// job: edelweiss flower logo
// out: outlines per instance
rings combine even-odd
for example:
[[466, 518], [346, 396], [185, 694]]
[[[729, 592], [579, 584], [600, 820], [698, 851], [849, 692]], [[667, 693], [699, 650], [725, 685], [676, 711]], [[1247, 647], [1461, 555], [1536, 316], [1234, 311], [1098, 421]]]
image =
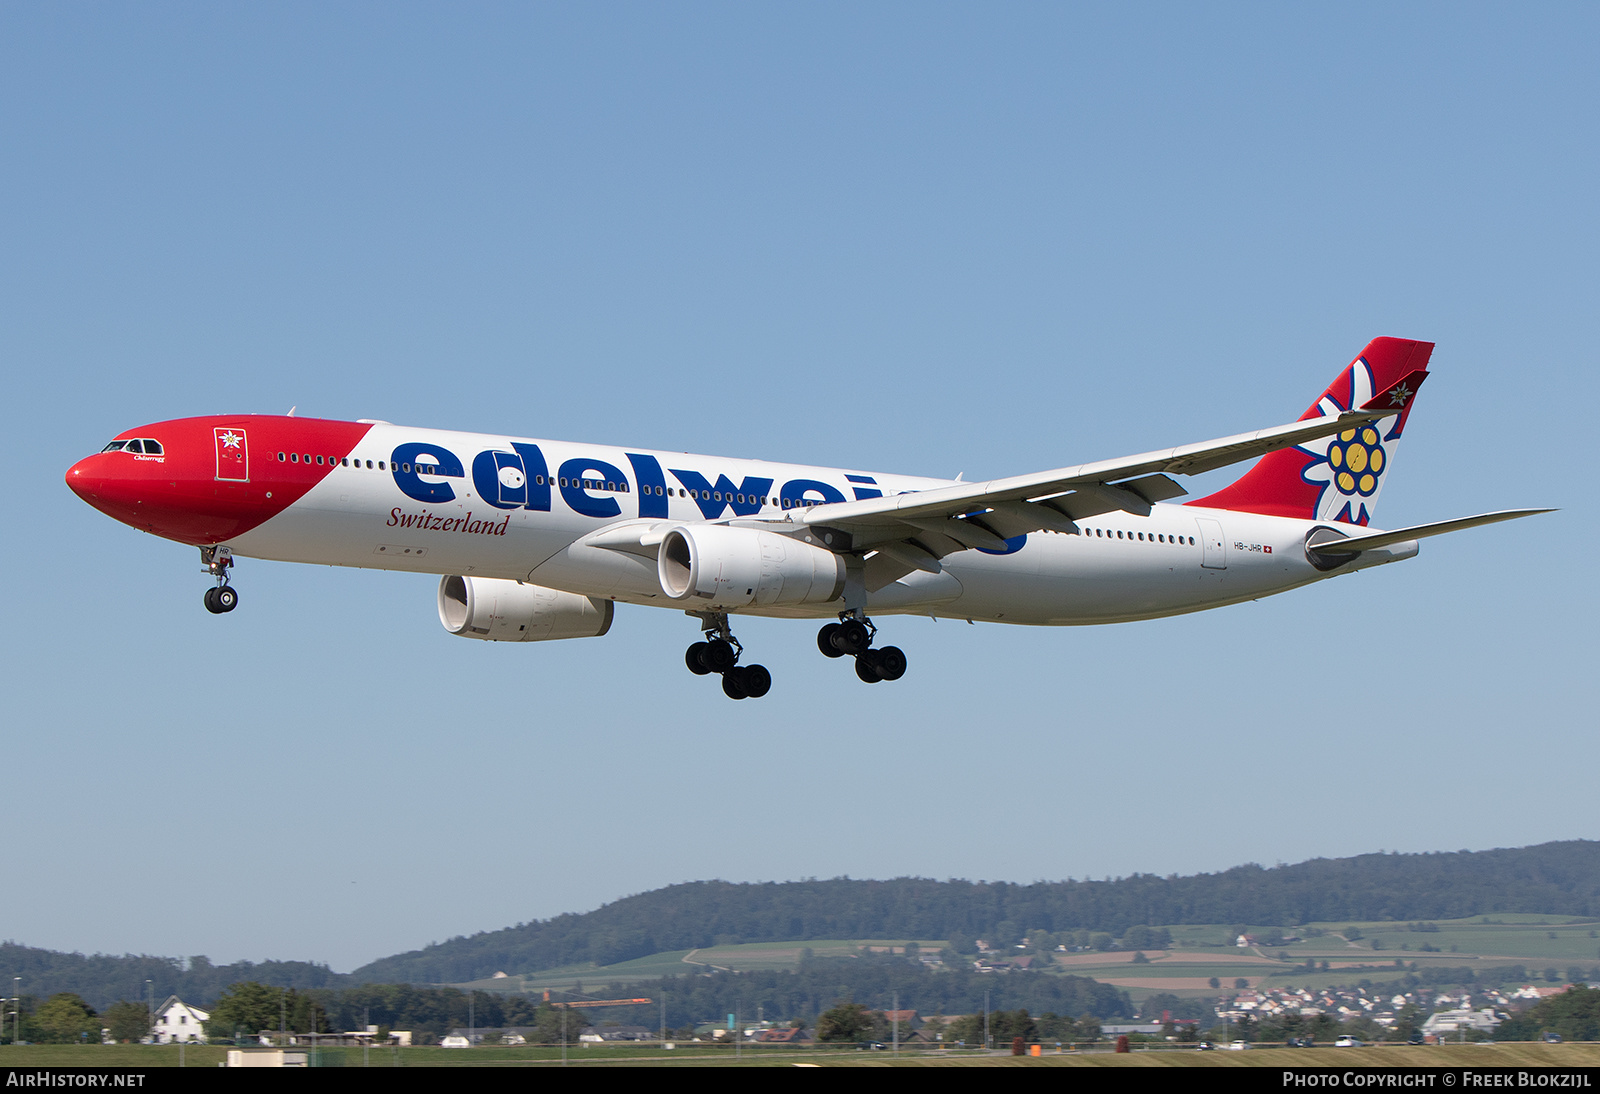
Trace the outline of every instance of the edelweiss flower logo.
[[[1354, 427], [1329, 438], [1299, 446], [1299, 450], [1313, 457], [1301, 471], [1302, 479], [1320, 488], [1316, 518], [1365, 525], [1370, 521], [1370, 507], [1381, 486], [1383, 474], [1390, 461], [1393, 444], [1398, 438], [1398, 416], [1388, 435], [1382, 434], [1378, 423]], [[1374, 398], [1372, 373], [1364, 358], [1356, 361], [1347, 373], [1349, 388], [1346, 400], [1342, 401], [1334, 394], [1326, 395], [1318, 404], [1319, 411], [1327, 416], [1365, 405]], [[1413, 392], [1402, 387], [1391, 392], [1392, 400], [1403, 406]]]
[[1376, 489], [1386, 457], [1376, 429], [1369, 425], [1341, 432], [1329, 447], [1327, 455], [1328, 463], [1335, 470], [1334, 483], [1341, 493], [1370, 497]]
[[243, 438], [240, 434], [230, 431], [221, 435], [220, 439], [225, 447], [230, 448], [238, 448]]

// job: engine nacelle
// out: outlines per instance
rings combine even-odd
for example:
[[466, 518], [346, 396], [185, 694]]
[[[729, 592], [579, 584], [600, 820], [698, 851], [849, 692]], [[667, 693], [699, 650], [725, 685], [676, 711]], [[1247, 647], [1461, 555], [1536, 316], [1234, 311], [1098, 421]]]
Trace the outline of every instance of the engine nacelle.
[[454, 576], [443, 576], [438, 591], [438, 613], [446, 630], [463, 637], [495, 641], [533, 641], [604, 636], [611, 625], [615, 608], [612, 602], [511, 580]]
[[658, 574], [662, 590], [674, 600], [687, 602], [691, 610], [732, 610], [746, 607], [797, 606], [835, 601], [844, 590], [845, 566], [843, 558], [828, 550], [792, 537], [750, 528], [721, 525], [680, 525], [666, 532], [658, 553]]

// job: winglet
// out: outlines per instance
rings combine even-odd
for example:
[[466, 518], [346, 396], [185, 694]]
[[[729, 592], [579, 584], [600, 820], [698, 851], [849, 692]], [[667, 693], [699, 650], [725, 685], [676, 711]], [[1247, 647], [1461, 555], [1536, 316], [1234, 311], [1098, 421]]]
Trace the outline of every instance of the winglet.
[[1417, 369], [1410, 372], [1362, 405], [1360, 409], [1369, 411], [1388, 412], [1398, 412], [1400, 416], [1398, 427], [1403, 430], [1405, 417], [1409, 412], [1411, 401], [1423, 382], [1429, 374], [1426, 369]]

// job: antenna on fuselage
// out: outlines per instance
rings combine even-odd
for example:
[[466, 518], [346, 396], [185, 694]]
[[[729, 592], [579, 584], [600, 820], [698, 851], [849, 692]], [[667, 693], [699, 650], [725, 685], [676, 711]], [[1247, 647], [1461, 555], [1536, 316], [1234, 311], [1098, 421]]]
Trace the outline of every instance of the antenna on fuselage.
[[286, 417], [294, 417], [297, 408], [297, 404], [291, 407], [287, 413]]

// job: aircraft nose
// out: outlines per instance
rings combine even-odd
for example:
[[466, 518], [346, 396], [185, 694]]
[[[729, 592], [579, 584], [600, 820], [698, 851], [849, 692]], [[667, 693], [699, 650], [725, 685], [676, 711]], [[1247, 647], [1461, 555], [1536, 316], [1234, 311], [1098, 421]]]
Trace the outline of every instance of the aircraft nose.
[[96, 453], [80, 460], [69, 469], [65, 477], [66, 485], [85, 502], [104, 513], [124, 522], [138, 524], [150, 485], [127, 473], [113, 462], [114, 453]]
[[104, 486], [104, 461], [101, 454], [95, 454], [77, 461], [66, 473], [65, 480], [70, 489], [82, 499], [93, 504], [92, 500]]

